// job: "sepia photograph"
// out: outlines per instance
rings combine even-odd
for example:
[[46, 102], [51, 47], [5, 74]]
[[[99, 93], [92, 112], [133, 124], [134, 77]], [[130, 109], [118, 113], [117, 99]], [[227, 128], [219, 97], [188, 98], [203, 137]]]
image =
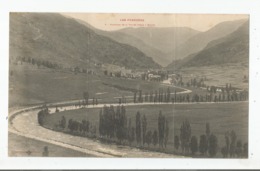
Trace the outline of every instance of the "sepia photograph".
[[87, 13], [9, 12], [9, 90], [8, 157], [69, 157], [134, 158], [248, 158], [249, 128], [249, 15], [239, 14], [181, 14], [167, 13], [163, 14], [147, 13]]

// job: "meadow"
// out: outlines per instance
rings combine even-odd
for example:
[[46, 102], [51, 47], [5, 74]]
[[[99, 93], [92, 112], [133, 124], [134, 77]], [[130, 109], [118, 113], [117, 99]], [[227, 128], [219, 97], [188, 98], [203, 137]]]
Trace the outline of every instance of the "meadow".
[[[158, 82], [151, 82], [143, 81], [139, 79], [125, 79], [121, 78], [111, 77], [100, 75], [92, 75], [80, 73], [81, 74], [75, 74], [71, 72], [63, 70], [57, 70], [44, 68], [40, 68], [40, 69], [35, 66], [33, 67], [28, 64], [21, 65], [17, 65], [16, 67], [12, 67], [12, 74], [9, 78], [9, 107], [16, 106], [20, 106], [36, 104], [47, 103], [79, 99], [83, 99], [83, 92], [88, 92], [90, 100], [94, 97], [98, 99], [99, 103], [118, 102], [118, 99], [113, 97], [133, 96], [133, 91], [138, 90], [143, 90], [143, 93], [148, 92], [152, 90], [157, 90], [157, 92], [159, 88], [167, 89], [167, 86], [162, 84]], [[177, 91], [175, 92], [183, 91], [183, 89], [179, 88], [170, 87], [171, 92]], [[134, 99], [130, 98], [128, 102]]]
[[[136, 127], [135, 126], [135, 117], [138, 110], [142, 115], [146, 115], [148, 125], [147, 126], [147, 131], [152, 130], [158, 129], [158, 119], [159, 111], [161, 110], [163, 114], [169, 122], [169, 136], [168, 145], [165, 151], [177, 154], [181, 152], [174, 150], [174, 135], [180, 135], [180, 129], [182, 122], [186, 119], [188, 119], [191, 125], [191, 134], [196, 136], [199, 140], [200, 135], [206, 134], [206, 123], [209, 123], [211, 132], [218, 137], [218, 152], [217, 157], [222, 157], [220, 150], [225, 144], [225, 133], [234, 130], [237, 136], [237, 140], [240, 140], [244, 143], [248, 141], [248, 102], [241, 102], [237, 103], [219, 103], [197, 104], [172, 104], [150, 105], [142, 105], [137, 107], [135, 106], [126, 106], [126, 114], [128, 118], [131, 118], [132, 122], [132, 126]], [[48, 116], [44, 126], [48, 128], [60, 131], [56, 126], [64, 115], [67, 121], [70, 119], [76, 120], [81, 122], [84, 119], [89, 121], [93, 124], [97, 126], [97, 130], [98, 132], [99, 118], [99, 109], [95, 108], [84, 108], [76, 110], [64, 111], [57, 113], [52, 114]], [[150, 146], [154, 150], [158, 150], [158, 145], [154, 148], [151, 144]]]
[[248, 64], [240, 63], [236, 64], [228, 64], [218, 65], [214, 66], [214, 65], [210, 66], [194, 67], [183, 68], [179, 71], [183, 76], [184, 83], [185, 82], [189, 80], [193, 77], [197, 77], [201, 78], [205, 77], [207, 78], [205, 82], [205, 84], [211, 86], [211, 85], [218, 86], [224, 86], [227, 84], [225, 83], [230, 83], [235, 87], [242, 89], [247, 89], [248, 91], [249, 86], [248, 82], [244, 82], [243, 80], [244, 76], [249, 76], [249, 69]]

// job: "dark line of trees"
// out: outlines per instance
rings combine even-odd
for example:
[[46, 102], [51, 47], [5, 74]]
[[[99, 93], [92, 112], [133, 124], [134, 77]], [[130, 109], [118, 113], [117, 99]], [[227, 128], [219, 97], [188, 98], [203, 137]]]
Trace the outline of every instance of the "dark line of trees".
[[216, 136], [212, 133], [210, 133], [210, 128], [208, 122], [206, 125], [206, 134], [204, 134], [200, 136], [200, 141], [196, 136], [192, 136], [191, 131], [191, 127], [189, 121], [186, 119], [182, 124], [180, 128], [180, 136], [176, 135], [174, 138], [174, 146], [176, 150], [178, 150], [180, 146], [182, 150], [182, 154], [187, 155], [189, 155], [191, 151], [192, 156], [196, 155], [197, 152], [201, 152], [199, 153], [204, 156], [208, 154], [211, 157], [215, 157], [218, 151], [218, 141]]
[[[158, 129], [148, 130], [148, 122], [145, 114], [142, 115], [138, 110], [135, 116], [135, 126], [132, 122], [132, 118], [127, 118], [125, 106], [121, 105], [116, 107], [112, 106], [105, 106], [100, 110], [99, 117], [98, 134], [97, 132], [96, 125], [84, 119], [81, 122], [76, 120], [71, 119], [67, 122], [66, 118], [62, 116], [59, 122], [59, 128], [64, 131], [68, 131], [72, 134], [94, 138], [99, 134], [99, 138], [102, 140], [106, 140], [123, 144], [127, 143], [131, 146], [133, 144], [139, 147], [144, 147], [146, 143], [148, 148], [152, 143], [154, 147], [158, 146], [161, 150], [166, 148], [168, 143], [169, 129], [168, 119], [163, 116], [161, 111], [159, 111], [158, 120]], [[225, 146], [219, 149], [217, 137], [211, 131], [209, 123], [206, 123], [205, 131], [206, 132], [199, 137], [192, 135], [192, 127], [187, 119], [180, 125], [180, 134], [174, 136], [174, 148], [178, 151], [181, 147], [181, 153], [184, 155], [198, 156], [198, 153], [203, 156], [215, 157], [220, 150], [224, 158], [247, 157], [248, 155], [248, 143], [243, 144], [241, 140], [237, 140], [236, 131], [226, 132], [225, 137]], [[48, 108], [45, 105], [42, 110], [38, 114], [38, 121], [40, 125], [43, 125], [49, 114]], [[56, 111], [57, 113], [57, 106]]]
[[243, 145], [241, 140], [237, 140], [237, 138], [236, 134], [234, 130], [230, 131], [232, 132], [226, 132], [225, 135], [225, 146], [221, 148], [221, 152], [224, 158], [232, 158], [236, 157], [240, 158], [243, 157], [247, 157], [248, 155], [248, 143], [244, 143]]
[[75, 134], [79, 134], [83, 136], [86, 136], [95, 138], [97, 133], [96, 130], [96, 126], [95, 124], [91, 124], [91, 122], [88, 122], [90, 121], [83, 119], [81, 122], [71, 119], [68, 122], [68, 128], [70, 132]]
[[31, 63], [29, 64], [36, 65], [38, 67], [43, 66], [45, 67], [54, 69], [61, 68], [61, 65], [56, 64], [58, 63], [51, 62], [47, 60], [41, 60], [30, 57], [19, 57], [18, 56], [17, 61], [20, 61], [22, 65], [22, 62]]
[[154, 91], [150, 91], [150, 93], [145, 92], [143, 96], [142, 90], [141, 90], [134, 92], [133, 101], [135, 103], [141, 103], [145, 102], [156, 103], [169, 103], [169, 102], [173, 103], [177, 103], [204, 102], [223, 102], [240, 101], [244, 101], [248, 100], [248, 93], [246, 90], [237, 92], [236, 90], [230, 91], [228, 93], [224, 92], [220, 93], [208, 93], [203, 95], [195, 94], [182, 94], [184, 95], [178, 94], [178, 96], [175, 90], [174, 94], [171, 94], [171, 93], [169, 87], [165, 92], [161, 89]]
[[[110, 107], [106, 106], [102, 107], [104, 108], [100, 110], [99, 119], [99, 134], [101, 138], [111, 139], [115, 139], [116, 138], [121, 144], [123, 140], [124, 141], [130, 139], [132, 139], [132, 137], [128, 137], [127, 133], [129, 132], [127, 128], [127, 122], [126, 111], [124, 106], [117, 106], [115, 111], [113, 104]], [[130, 124], [130, 126], [128, 125], [130, 128], [131, 126]]]
[[209, 123], [206, 123], [206, 129], [205, 134], [201, 135], [199, 139], [195, 136], [191, 136], [191, 128], [190, 124], [188, 120], [185, 120], [182, 124], [180, 130], [180, 136], [176, 135], [175, 134], [174, 141], [174, 148], [178, 151], [180, 146], [182, 150], [182, 154], [187, 155], [192, 154], [192, 156], [194, 156], [199, 152], [201, 156], [206, 156], [215, 157], [219, 151], [221, 152], [224, 158], [233, 158], [238, 157], [236, 158], [247, 157], [248, 155], [248, 143], [244, 143], [243, 145], [241, 140], [236, 141], [236, 135], [235, 131], [227, 132], [225, 135], [225, 143], [226, 145], [220, 149], [219, 149], [217, 136], [210, 132], [210, 127]]
[[[159, 102], [157, 103], [166, 102], [171, 102], [171, 92], [169, 88], [169, 86], [165, 92], [163, 89], [159, 89], [157, 92], [157, 90], [148, 92], [142, 93], [142, 90], [136, 91], [134, 93], [133, 99], [134, 103], [151, 102], [155, 103]], [[175, 93], [176, 95], [176, 92]]]
[[91, 122], [85, 119], [84, 118], [81, 122], [76, 120], [71, 119], [70, 118], [68, 122], [66, 121], [66, 117], [62, 116], [61, 120], [59, 122], [59, 127], [64, 131], [68, 131], [72, 134], [78, 135], [85, 136], [93, 138], [95, 138], [97, 133], [96, 129], [96, 125], [91, 123]]
[[169, 127], [168, 122], [165, 118], [160, 112], [158, 120], [158, 130], [147, 130], [148, 122], [145, 115], [141, 115], [139, 111], [136, 113], [135, 120], [135, 127], [132, 123], [132, 118], [127, 118], [125, 106], [121, 105], [116, 107], [116, 111], [113, 106], [105, 106], [100, 110], [99, 119], [99, 135], [101, 139], [106, 139], [111, 140], [117, 142], [121, 144], [127, 143], [131, 145], [134, 141], [137, 146], [143, 146], [153, 144], [155, 147], [159, 142], [161, 148], [167, 146], [169, 133]]
[[[57, 64], [57, 63], [46, 60], [32, 58], [32, 57], [24, 57], [19, 56], [13, 61], [16, 61], [12, 63], [17, 64], [21, 63], [20, 64], [22, 65], [24, 63], [28, 63], [37, 66], [39, 69], [42, 66], [47, 68], [54, 69], [61, 69], [65, 68], [60, 64]], [[75, 66], [77, 67], [73, 67], [67, 68], [67, 69], [75, 74], [82, 73], [84, 73], [92, 75], [96, 74], [93, 70], [89, 69], [80, 68], [79, 66]]]

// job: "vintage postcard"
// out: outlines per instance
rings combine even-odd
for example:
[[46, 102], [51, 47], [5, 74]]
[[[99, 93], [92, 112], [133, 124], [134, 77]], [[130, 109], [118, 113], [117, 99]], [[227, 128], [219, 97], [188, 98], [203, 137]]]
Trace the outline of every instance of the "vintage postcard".
[[248, 158], [249, 102], [249, 27], [250, 19], [249, 15], [237, 14], [180, 14], [168, 13], [164, 14], [142, 13], [34, 13], [12, 12], [9, 15], [9, 98], [8, 157], [71, 157], [136, 158]]

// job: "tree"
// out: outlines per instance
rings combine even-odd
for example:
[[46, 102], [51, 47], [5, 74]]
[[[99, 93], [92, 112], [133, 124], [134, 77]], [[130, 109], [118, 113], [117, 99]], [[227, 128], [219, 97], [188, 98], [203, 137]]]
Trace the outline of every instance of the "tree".
[[131, 135], [132, 131], [131, 133], [132, 127], [131, 118], [129, 118], [128, 125], [128, 141], [131, 146], [132, 140], [131, 142], [132, 138]]
[[189, 121], [186, 119], [182, 124], [180, 130], [180, 138], [182, 150], [182, 152], [186, 152], [185, 153], [189, 151], [189, 147], [191, 135], [191, 127]]
[[130, 146], [131, 144], [135, 139], [135, 128], [133, 126], [131, 129], [130, 140], [129, 144], [130, 142]]
[[156, 146], [158, 142], [158, 135], [156, 130], [154, 130], [153, 135], [153, 145]]
[[159, 113], [158, 120], [158, 124], [159, 138], [159, 146], [162, 147], [163, 147], [165, 128], [165, 117], [163, 116], [161, 110]]
[[192, 155], [196, 155], [195, 154], [198, 150], [198, 144], [197, 137], [196, 136], [192, 136], [191, 141], [191, 145], [190, 146], [192, 154]]
[[62, 117], [61, 124], [61, 128], [64, 129], [66, 128], [66, 119], [63, 115]]
[[225, 134], [225, 138], [226, 148], [227, 152], [226, 156], [227, 158], [230, 150], [230, 143], [229, 132], [226, 132]]
[[168, 120], [165, 120], [165, 131], [164, 140], [164, 144], [165, 148], [166, 148], [168, 141], [169, 131], [169, 127]]
[[165, 101], [170, 102], [170, 95], [171, 97], [170, 92], [169, 86], [167, 89], [167, 100]]
[[175, 149], [177, 149], [178, 151], [180, 143], [179, 138], [180, 137], [176, 135], [174, 138], [174, 145]]
[[38, 118], [38, 123], [41, 125], [43, 125], [47, 116], [49, 113], [49, 111], [47, 107], [45, 106], [42, 110], [38, 112], [37, 116]]
[[221, 148], [221, 152], [224, 158], [227, 158], [228, 154], [228, 150], [226, 145], [225, 147], [223, 147]]
[[139, 111], [138, 111], [136, 115], [136, 138], [137, 144], [140, 144], [141, 140], [141, 117]]
[[104, 119], [102, 109], [100, 109], [99, 118], [99, 133], [101, 137], [104, 136]]
[[154, 98], [154, 102], [155, 104], [158, 100], [158, 94], [156, 89]]
[[[210, 125], [207, 121], [206, 126], [206, 133], [207, 141], [209, 144], [209, 137], [211, 132], [210, 131]], [[208, 145], [207, 144], [207, 146], [208, 146]]]
[[149, 146], [152, 142], [152, 132], [153, 131], [149, 130], [146, 135], [146, 143], [148, 144], [148, 148]]
[[230, 147], [229, 151], [230, 157], [234, 157], [236, 149], [236, 136], [237, 138], [235, 131], [232, 130], [230, 134], [231, 144], [230, 142]]
[[238, 141], [237, 142], [236, 147], [236, 151], [235, 151], [238, 158], [241, 158], [242, 156], [243, 151], [242, 144], [241, 140], [240, 140]]
[[44, 146], [44, 148], [42, 154], [43, 157], [48, 157], [49, 155], [49, 153], [48, 146]]
[[209, 137], [209, 146], [208, 150], [210, 157], [214, 157], [217, 153], [217, 149], [218, 145], [217, 137], [213, 134], [212, 133]]
[[58, 113], [59, 111], [58, 107], [56, 105], [55, 113]]
[[153, 95], [153, 91], [150, 92], [150, 97], [149, 98], [150, 102], [153, 102], [154, 100]]
[[177, 94], [175, 89], [174, 94], [174, 102], [176, 102], [177, 98]]
[[89, 132], [89, 121], [87, 121], [84, 119], [83, 118], [81, 125], [82, 123], [82, 127], [83, 133], [84, 135]]
[[146, 91], [145, 96], [145, 102], [148, 102], [148, 93]]
[[208, 147], [208, 143], [206, 135], [201, 135], [200, 138], [199, 150], [202, 155], [204, 155], [207, 151]]
[[146, 134], [147, 124], [146, 116], [144, 115], [143, 114], [142, 121], [142, 127], [143, 141], [143, 146], [145, 143], [145, 141], [146, 137], [145, 139]]
[[134, 92], [134, 103], [136, 103], [136, 92]]
[[72, 133], [73, 129], [73, 120], [71, 118], [68, 122], [68, 128]]
[[243, 146], [243, 155], [244, 157], [248, 157], [248, 143], [245, 143]]
[[186, 96], [187, 103], [188, 102], [189, 104], [190, 100], [190, 97], [188, 93]]
[[142, 97], [143, 99], [142, 94], [142, 90], [139, 90], [139, 94], [138, 101], [139, 103], [143, 102], [143, 100]]
[[89, 93], [88, 92], [84, 92], [83, 95], [84, 101], [85, 99], [85, 104], [88, 105], [89, 95]]

